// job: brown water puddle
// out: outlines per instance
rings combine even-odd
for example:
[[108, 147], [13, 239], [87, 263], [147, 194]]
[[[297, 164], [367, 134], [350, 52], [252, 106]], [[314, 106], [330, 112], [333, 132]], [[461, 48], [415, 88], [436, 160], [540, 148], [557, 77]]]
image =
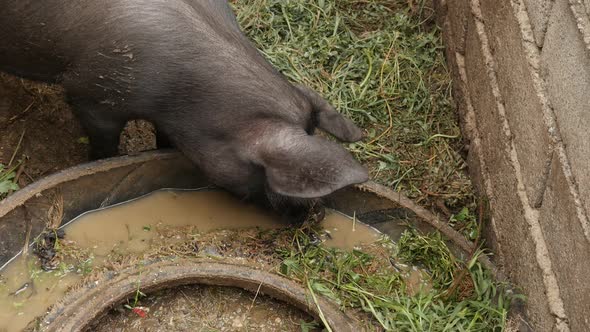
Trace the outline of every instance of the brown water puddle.
[[[94, 258], [91, 263], [94, 267], [100, 266], [111, 252], [138, 255], [144, 253], [154, 244], [158, 242], [157, 232], [150, 231], [153, 227], [169, 226], [167, 227], [196, 226], [200, 233], [218, 229], [241, 229], [257, 227], [264, 229], [283, 227], [276, 216], [239, 201], [227, 193], [212, 191], [158, 191], [142, 198], [101, 210], [84, 214], [65, 227], [66, 239], [75, 242], [77, 247], [90, 251]], [[80, 281], [82, 276], [66, 266], [52, 272], [45, 272], [39, 269], [39, 264], [34, 258], [14, 260], [0, 272], [0, 332], [20, 331], [31, 321], [42, 314], [62, 297], [69, 287]], [[351, 249], [362, 244], [369, 244], [380, 238], [381, 234], [373, 228], [334, 211], [327, 211], [323, 226], [329, 234], [323, 239], [326, 245], [343, 249]]]

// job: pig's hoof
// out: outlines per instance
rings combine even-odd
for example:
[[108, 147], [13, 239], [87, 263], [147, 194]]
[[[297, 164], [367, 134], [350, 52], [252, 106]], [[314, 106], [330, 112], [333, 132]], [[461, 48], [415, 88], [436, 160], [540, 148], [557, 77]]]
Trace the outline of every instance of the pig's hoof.
[[320, 205], [321, 206], [315, 206], [311, 208], [310, 213], [310, 214], [315, 222], [319, 222], [323, 221], [326, 215], [325, 211], [325, 207]]

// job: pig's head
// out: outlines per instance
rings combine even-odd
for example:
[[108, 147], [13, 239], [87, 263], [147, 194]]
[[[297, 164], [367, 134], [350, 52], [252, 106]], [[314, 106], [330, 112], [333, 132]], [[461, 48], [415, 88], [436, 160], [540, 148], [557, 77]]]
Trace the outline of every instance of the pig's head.
[[[337, 112], [331, 105], [315, 92], [303, 86], [293, 86], [289, 84], [289, 92], [275, 98], [281, 101], [291, 98], [293, 107], [282, 107], [281, 111], [276, 110], [279, 106], [269, 107], [267, 94], [262, 98], [259, 93], [252, 98], [242, 94], [242, 101], [233, 101], [229, 96], [225, 101], [226, 108], [228, 103], [239, 103], [240, 113], [216, 126], [222, 129], [222, 136], [234, 143], [219, 142], [203, 145], [202, 157], [199, 163], [214, 183], [239, 195], [259, 202], [294, 221], [302, 221], [307, 215], [310, 208], [317, 206], [321, 198], [343, 187], [368, 181], [368, 171], [340, 144], [323, 137], [312, 134], [317, 127], [344, 142], [354, 142], [362, 139], [362, 132], [354, 123]], [[255, 103], [265, 97], [265, 103]]]
[[265, 187], [263, 200], [274, 210], [296, 221], [300, 221], [305, 218], [310, 208], [320, 208], [319, 204], [320, 198], [346, 186], [367, 181], [368, 177], [367, 172], [343, 147], [322, 137], [309, 135], [305, 130], [289, 127], [279, 127], [271, 129], [275, 132], [264, 135], [270, 138], [260, 143], [256, 163], [264, 169]]
[[285, 197], [304, 199], [320, 198], [346, 186], [367, 181], [368, 177], [366, 169], [357, 162], [348, 151], [338, 144], [320, 136], [314, 136], [313, 132], [318, 128], [345, 142], [356, 142], [362, 138], [362, 132], [354, 123], [337, 112], [331, 105], [315, 92], [301, 85], [295, 86], [310, 104], [311, 110], [310, 119], [305, 128], [278, 124], [272, 127], [268, 128], [267, 139], [262, 142], [259, 151], [259, 163], [265, 168], [266, 183], [269, 189], [267, 195], [279, 195]]
[[354, 142], [362, 139], [362, 132], [353, 122], [340, 114], [325, 100], [315, 92], [301, 85], [296, 85], [297, 92], [309, 103], [310, 116], [305, 127], [291, 125], [279, 122], [268, 126], [264, 134], [254, 141], [254, 162], [264, 170], [265, 184], [264, 199], [275, 210], [297, 221], [306, 217], [309, 210], [317, 206], [321, 198], [337, 190], [350, 185], [368, 181], [368, 172], [350, 153], [339, 144], [320, 136], [313, 135], [314, 130], [318, 128], [345, 142]]

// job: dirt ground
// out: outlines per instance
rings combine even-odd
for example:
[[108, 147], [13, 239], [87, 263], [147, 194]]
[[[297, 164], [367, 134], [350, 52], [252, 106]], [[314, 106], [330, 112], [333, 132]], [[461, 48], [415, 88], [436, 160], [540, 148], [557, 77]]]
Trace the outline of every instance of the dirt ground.
[[98, 323], [95, 331], [99, 332], [124, 331], [144, 331], [148, 332], [163, 331], [256, 331], [260, 332], [273, 331], [297, 332], [302, 330], [302, 325], [313, 322], [313, 318], [303, 312], [288, 305], [265, 296], [258, 296], [255, 301], [252, 293], [238, 289], [223, 287], [184, 286], [169, 290], [165, 290], [150, 296], [141, 302], [141, 308], [148, 313], [145, 318], [122, 306], [114, 309]]
[[82, 143], [84, 134], [79, 123], [74, 116], [64, 100], [61, 88], [54, 86], [34, 83], [1, 73], [0, 74], [0, 139], [0, 163], [7, 165], [13, 157], [13, 163], [23, 160], [23, 164], [18, 183], [22, 187], [42, 177], [57, 171], [83, 162], [88, 160], [88, 145]]
[[[63, 91], [59, 86], [45, 84], [29, 81], [0, 72], [0, 163], [7, 165], [12, 161], [12, 165], [22, 161], [18, 177], [18, 183], [21, 188], [42, 177], [66, 168], [88, 161], [89, 149], [88, 141], [78, 121], [65, 101]], [[153, 126], [147, 122], [139, 121], [131, 121], [121, 136], [122, 143], [119, 148], [121, 154], [130, 154], [155, 148], [155, 138]]]

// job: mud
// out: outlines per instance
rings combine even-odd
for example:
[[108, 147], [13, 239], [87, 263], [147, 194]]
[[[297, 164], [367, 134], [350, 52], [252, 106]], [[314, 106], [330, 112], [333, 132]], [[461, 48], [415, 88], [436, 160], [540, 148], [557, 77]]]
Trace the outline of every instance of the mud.
[[[273, 252], [273, 244], [255, 240], [259, 229], [274, 229], [288, 226], [280, 223], [279, 218], [254, 206], [239, 201], [227, 193], [218, 191], [164, 191], [153, 193], [142, 198], [101, 210], [84, 214], [65, 227], [66, 239], [50, 242], [60, 255], [52, 257], [54, 271], [44, 271], [38, 259], [18, 259], [7, 266], [0, 274], [0, 331], [18, 331], [63, 297], [68, 288], [81, 281], [86, 274], [107, 268], [114, 271], [125, 265], [143, 259], [174, 255], [185, 256], [195, 254], [210, 257], [237, 257], [256, 258], [258, 262], [269, 263]], [[322, 224], [324, 231], [320, 239], [325, 245], [349, 250], [359, 246], [369, 244], [380, 238], [380, 234], [369, 226], [334, 211], [328, 211]], [[243, 324], [271, 326], [271, 321], [260, 322], [245, 316]], [[293, 320], [285, 312], [285, 322]], [[245, 245], [239, 244], [245, 239], [250, 242]], [[213, 303], [215, 299], [204, 300]], [[236, 292], [237, 299], [242, 296]]]

